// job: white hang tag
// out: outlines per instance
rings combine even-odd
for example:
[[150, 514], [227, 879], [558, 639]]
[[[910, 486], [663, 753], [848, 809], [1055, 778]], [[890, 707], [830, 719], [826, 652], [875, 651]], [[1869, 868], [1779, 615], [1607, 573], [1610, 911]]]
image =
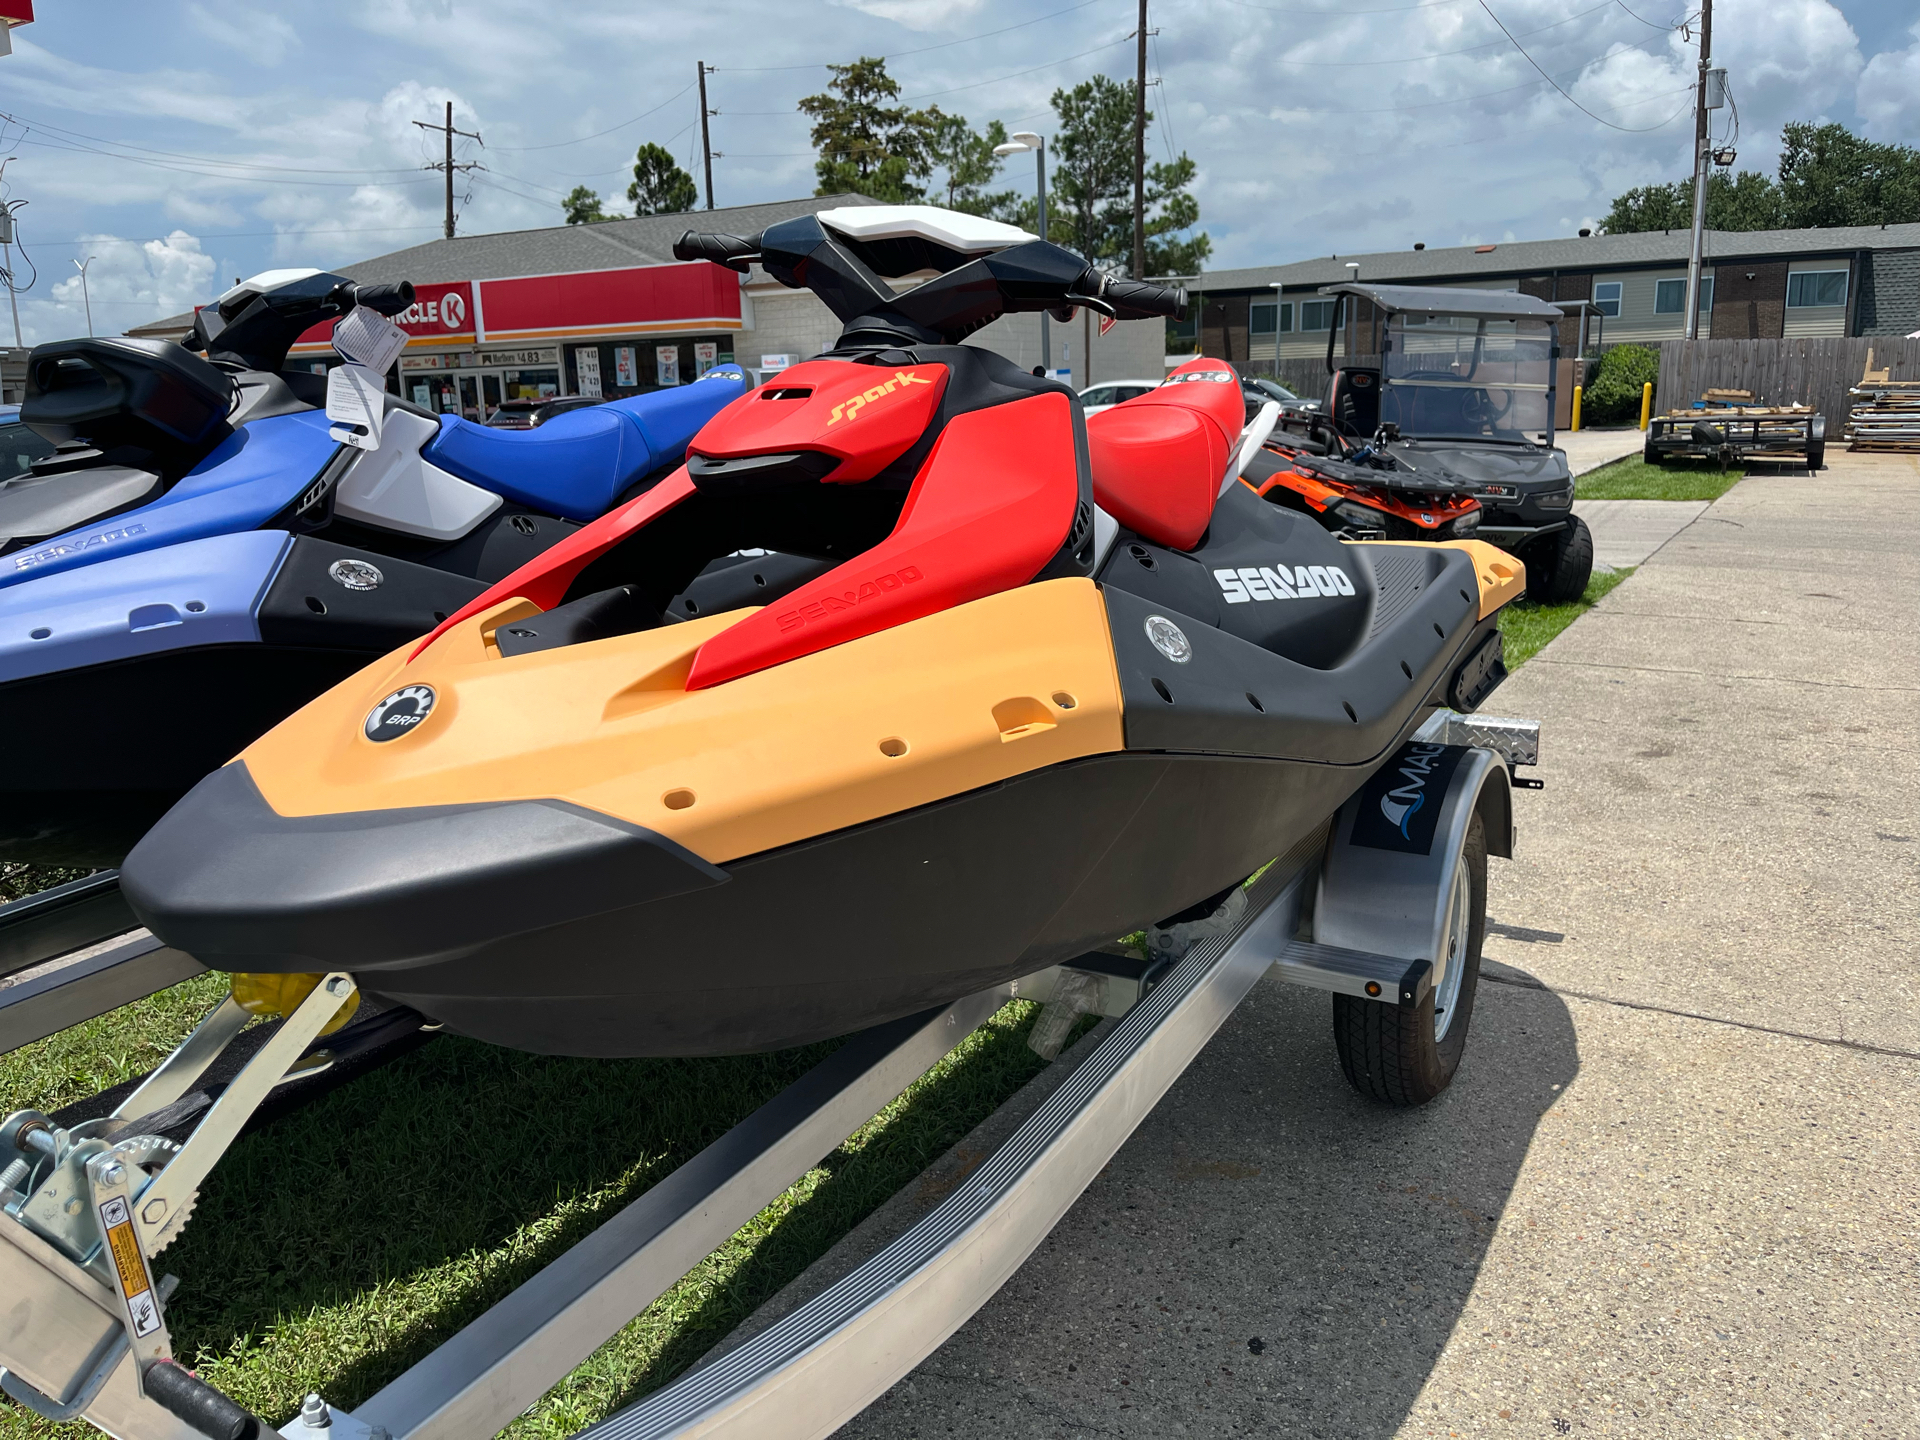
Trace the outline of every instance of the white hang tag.
[[350, 363], [336, 367], [329, 372], [325, 412], [330, 422], [330, 434], [335, 441], [366, 450], [378, 450], [385, 405], [385, 391], [380, 375], [362, 366]]
[[357, 305], [333, 329], [333, 345], [335, 350], [350, 362], [364, 366], [377, 374], [384, 375], [404, 348], [408, 339], [407, 333], [379, 312]]

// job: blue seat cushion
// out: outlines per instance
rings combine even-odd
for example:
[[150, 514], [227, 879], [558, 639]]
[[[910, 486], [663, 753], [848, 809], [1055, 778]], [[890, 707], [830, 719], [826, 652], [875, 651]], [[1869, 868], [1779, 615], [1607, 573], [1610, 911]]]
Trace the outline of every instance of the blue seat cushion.
[[728, 368], [693, 383], [563, 413], [530, 431], [498, 429], [443, 415], [440, 434], [423, 449], [424, 458], [442, 469], [521, 504], [572, 520], [588, 521], [606, 512], [623, 492], [654, 469], [678, 458], [706, 421], [749, 388], [744, 373]]

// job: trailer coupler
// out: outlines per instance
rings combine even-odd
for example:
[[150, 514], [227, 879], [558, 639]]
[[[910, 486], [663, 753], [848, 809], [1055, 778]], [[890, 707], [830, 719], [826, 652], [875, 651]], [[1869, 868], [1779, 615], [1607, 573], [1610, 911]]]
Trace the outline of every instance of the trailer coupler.
[[248, 1440], [245, 1412], [174, 1364], [164, 1313], [174, 1277], [154, 1278], [153, 1261], [181, 1231], [191, 1214], [199, 1186], [273, 1088], [297, 1069], [312, 1042], [358, 999], [350, 975], [321, 975], [213, 1104], [183, 1145], [143, 1130], [141, 1124], [181, 1098], [216, 1061], [253, 1017], [229, 996], [109, 1117], [62, 1129], [38, 1111], [19, 1110], [0, 1123], [0, 1290], [10, 1301], [0, 1318], [0, 1390], [50, 1421], [84, 1418], [109, 1433], [149, 1436], [188, 1431], [220, 1440]]

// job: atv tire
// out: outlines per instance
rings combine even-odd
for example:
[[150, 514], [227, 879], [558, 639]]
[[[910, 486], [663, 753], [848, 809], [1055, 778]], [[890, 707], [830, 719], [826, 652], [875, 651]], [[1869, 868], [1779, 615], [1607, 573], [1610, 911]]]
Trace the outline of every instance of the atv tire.
[[[1351, 1085], [1363, 1095], [1389, 1105], [1411, 1107], [1429, 1102], [1449, 1087], [1462, 1059], [1472, 1016], [1486, 926], [1487, 850], [1483, 820], [1473, 817], [1456, 873], [1456, 884], [1468, 886], [1466, 924], [1462, 945], [1448, 963], [1459, 966], [1457, 987], [1443, 983], [1430, 989], [1417, 1007], [1407, 1007], [1341, 994], [1332, 996], [1334, 1037], [1343, 1072]], [[1443, 989], [1451, 992], [1453, 1014], [1442, 1035], [1436, 1038], [1436, 1004]]]
[[1580, 599], [1590, 581], [1593, 565], [1593, 548], [1591, 532], [1580, 516], [1572, 515], [1564, 529], [1535, 541], [1522, 555], [1527, 571], [1527, 595], [1538, 605], [1559, 605]]

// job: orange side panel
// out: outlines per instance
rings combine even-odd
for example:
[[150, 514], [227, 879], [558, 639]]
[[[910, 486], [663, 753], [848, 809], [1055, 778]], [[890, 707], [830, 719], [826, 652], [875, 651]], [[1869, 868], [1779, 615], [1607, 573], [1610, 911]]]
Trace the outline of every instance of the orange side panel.
[[[477, 618], [410, 665], [399, 651], [343, 682], [248, 748], [242, 755], [267, 802], [282, 815], [309, 815], [468, 802], [560, 798], [649, 827], [717, 864], [854, 825], [1067, 761], [1124, 749], [1120, 689], [1104, 604], [1093, 581], [1070, 578], [1018, 587], [700, 691], [684, 689], [690, 661], [703, 644], [768, 612], [745, 610], [544, 652], [503, 658], [482, 641]], [[367, 712], [400, 684], [430, 684], [438, 699], [427, 720], [402, 739], [374, 744], [361, 731]]]
[[963, 414], [950, 419], [917, 478], [892, 534], [876, 546], [710, 640], [693, 663], [689, 689], [711, 686], [1028, 582], [1066, 541], [1078, 499], [1077, 468], [1069, 399], [1051, 393]]

